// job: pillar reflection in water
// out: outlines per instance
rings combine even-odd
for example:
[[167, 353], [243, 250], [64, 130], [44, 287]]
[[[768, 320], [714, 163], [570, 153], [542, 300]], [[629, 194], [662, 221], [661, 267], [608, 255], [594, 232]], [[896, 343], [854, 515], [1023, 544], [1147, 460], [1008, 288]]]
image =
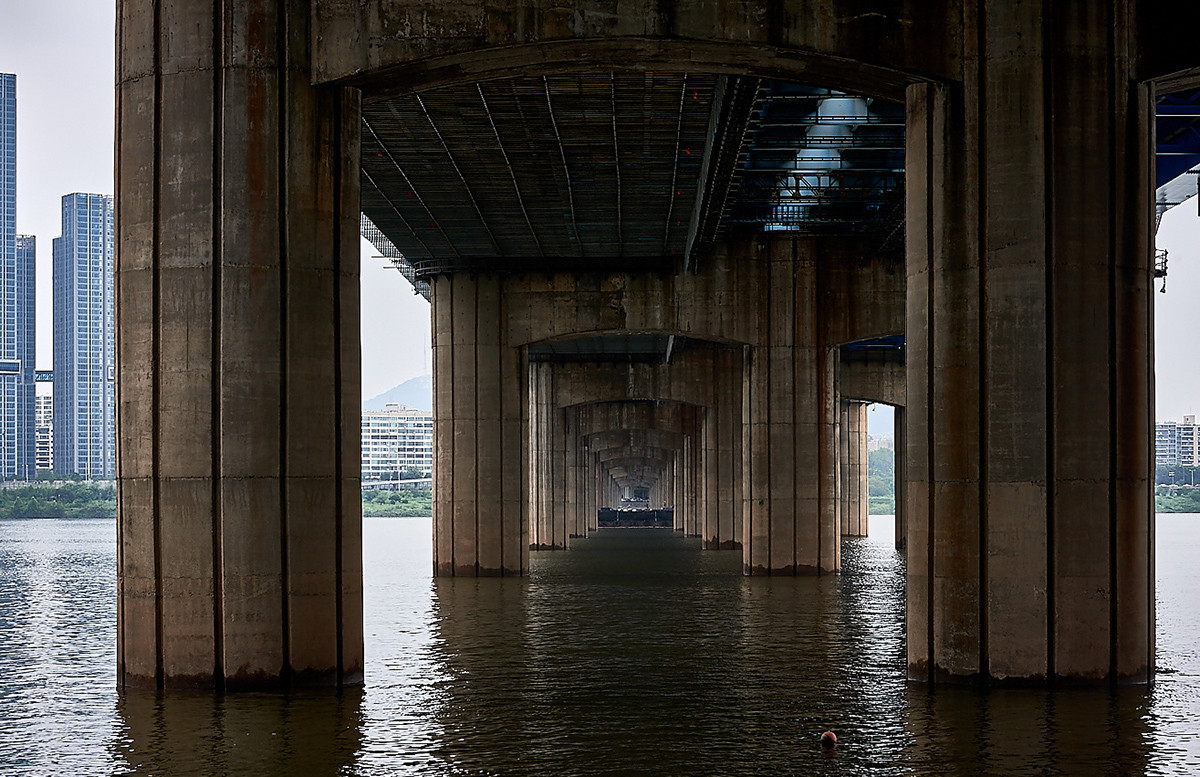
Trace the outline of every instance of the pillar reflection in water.
[[525, 745], [546, 739], [544, 734], [531, 727], [531, 696], [528, 692], [531, 671], [526, 653], [524, 633], [527, 627], [528, 578], [483, 579], [464, 577], [441, 577], [434, 580], [435, 615], [433, 625], [438, 637], [432, 655], [442, 679], [441, 699], [435, 711], [437, 732], [432, 747], [441, 763], [454, 764], [466, 770], [493, 770], [502, 773], [517, 767], [526, 756]]
[[112, 746], [114, 756], [130, 765], [131, 773], [151, 775], [253, 775], [257, 777], [332, 776], [346, 773], [354, 764], [362, 743], [361, 714], [363, 690], [351, 687], [340, 693], [322, 692], [286, 696], [274, 694], [231, 694], [219, 698], [207, 693], [189, 694], [128, 690], [116, 699], [121, 730]]
[[1052, 693], [1041, 689], [1001, 689], [988, 692], [981, 698], [980, 691], [972, 686], [945, 686], [933, 691], [912, 684], [908, 690], [907, 725], [913, 745], [905, 751], [901, 764], [919, 772], [936, 767], [937, 763], [988, 764], [991, 773], [1012, 775], [1031, 774], [1136, 774], [1159, 773], [1150, 769], [1147, 717], [1148, 699], [1143, 689], [1133, 687], [1110, 689], [1068, 689]]

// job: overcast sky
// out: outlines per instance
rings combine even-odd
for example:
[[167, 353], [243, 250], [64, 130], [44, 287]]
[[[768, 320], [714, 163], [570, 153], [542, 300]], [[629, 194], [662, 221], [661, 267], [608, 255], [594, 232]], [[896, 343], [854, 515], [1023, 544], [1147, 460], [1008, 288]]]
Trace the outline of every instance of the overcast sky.
[[[75, 192], [113, 194], [115, 1], [111, 0], [0, 0], [0, 72], [17, 73], [18, 119], [18, 181], [17, 224], [19, 233], [36, 235], [38, 254], [38, 368], [52, 367], [52, 329], [51, 304], [52, 240], [61, 234], [61, 196]], [[429, 304], [363, 241], [363, 396], [368, 399], [410, 378], [429, 372]]]
[[[18, 232], [38, 236], [38, 368], [52, 367], [51, 280], [51, 240], [61, 234], [60, 197], [71, 192], [113, 193], [114, 2], [110, 0], [0, 0], [0, 72], [16, 73], [18, 101]], [[1170, 273], [1167, 294], [1156, 294], [1157, 419], [1179, 419], [1185, 414], [1200, 413], [1200, 330], [1200, 221], [1195, 198], [1167, 214], [1158, 233], [1158, 246], [1169, 250]], [[429, 371], [429, 306], [400, 275], [376, 257], [364, 241], [362, 296], [363, 324], [363, 397], [370, 398], [408, 379]], [[871, 434], [890, 434], [890, 412], [882, 407], [870, 414]]]

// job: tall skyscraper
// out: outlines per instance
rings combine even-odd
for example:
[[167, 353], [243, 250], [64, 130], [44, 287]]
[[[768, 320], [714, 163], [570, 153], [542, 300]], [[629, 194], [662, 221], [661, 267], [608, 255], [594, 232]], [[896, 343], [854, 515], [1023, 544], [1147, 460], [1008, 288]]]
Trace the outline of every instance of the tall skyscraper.
[[34, 310], [35, 288], [35, 243], [33, 237], [16, 235], [16, 77], [12, 74], [0, 74], [0, 479], [31, 479], [35, 473], [34, 410], [35, 394], [34, 373], [35, 321]]
[[53, 413], [54, 468], [56, 473], [104, 479], [115, 477], [115, 395], [113, 281], [113, 199], [107, 195], [75, 193], [62, 198], [62, 236], [53, 241], [54, 350]]

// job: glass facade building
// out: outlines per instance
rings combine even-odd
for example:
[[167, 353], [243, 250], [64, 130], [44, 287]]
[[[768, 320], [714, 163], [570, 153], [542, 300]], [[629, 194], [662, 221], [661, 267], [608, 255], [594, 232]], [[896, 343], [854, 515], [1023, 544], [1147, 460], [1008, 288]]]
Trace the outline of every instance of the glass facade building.
[[115, 396], [113, 274], [113, 207], [110, 195], [75, 193], [62, 197], [62, 236], [54, 240], [53, 261], [54, 378], [53, 383], [53, 460], [55, 473], [101, 479], [115, 478]]
[[16, 234], [16, 77], [12, 74], [0, 74], [0, 479], [31, 479], [35, 476], [34, 383], [35, 350], [35, 241], [33, 237]]

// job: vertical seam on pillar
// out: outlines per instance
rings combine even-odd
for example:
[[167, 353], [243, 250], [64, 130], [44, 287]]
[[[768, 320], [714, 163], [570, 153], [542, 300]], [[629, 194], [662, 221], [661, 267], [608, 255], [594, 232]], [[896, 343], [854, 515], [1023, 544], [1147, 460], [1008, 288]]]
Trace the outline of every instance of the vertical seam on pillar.
[[927, 497], [926, 514], [927, 530], [926, 543], [927, 565], [926, 600], [927, 680], [932, 683], [934, 678], [935, 656], [934, 644], [935, 638], [934, 610], [935, 600], [935, 514], [936, 492], [933, 437], [935, 418], [934, 410], [935, 364], [936, 312], [934, 286], [935, 282], [934, 197], [934, 133], [940, 126], [934, 111], [938, 108], [935, 92], [944, 87], [927, 85], [924, 87], [926, 123], [926, 179], [925, 186], [926, 208], [926, 270], [927, 274], [926, 307], [928, 317], [926, 353], [926, 479]]
[[288, 170], [290, 130], [288, 119], [288, 100], [290, 73], [287, 51], [287, 13], [285, 7], [279, 7], [276, 29], [276, 52], [279, 75], [277, 116], [279, 141], [277, 154], [279, 198], [277, 218], [279, 249], [279, 349], [280, 369], [278, 422], [279, 426], [279, 495], [281, 650], [281, 681], [290, 686], [292, 679], [290, 608], [289, 479], [289, 430], [288, 426], [289, 362], [290, 351], [288, 319], [289, 315], [288, 294], [290, 247], [288, 237], [289, 203]]
[[[499, 448], [497, 493], [499, 498], [499, 518], [498, 522], [499, 552], [498, 560], [499, 564], [498, 575], [502, 577], [506, 575], [505, 557], [506, 553], [505, 530], [509, 516], [506, 508], [507, 502], [506, 497], [508, 484], [504, 476], [505, 462], [505, 430], [506, 422], [505, 409], [506, 389], [505, 374], [503, 369], [504, 357], [503, 345], [501, 341], [502, 327], [497, 325], [496, 374], [499, 378], [499, 389], [496, 397], [498, 413], [497, 426]], [[501, 279], [498, 283], [498, 291], [497, 307], [502, 308], [504, 299], [500, 286], [503, 282]], [[503, 309], [499, 309], [498, 322], [502, 322], [507, 320]], [[478, 503], [475, 511], [478, 517]]]
[[[1154, 319], [1153, 268], [1154, 233], [1149, 230], [1152, 208], [1151, 204], [1138, 202], [1137, 218], [1143, 219], [1140, 229], [1148, 232], [1144, 242], [1139, 238], [1137, 242], [1141, 252], [1138, 266], [1143, 282], [1147, 284], [1144, 341], [1148, 357], [1145, 364], [1146, 374], [1146, 397], [1150, 404], [1143, 428], [1149, 442], [1155, 440], [1156, 421], [1153, 406], [1156, 395]], [[1147, 511], [1148, 521], [1146, 543], [1146, 635], [1147, 683], [1153, 683], [1155, 670], [1156, 637], [1155, 630], [1156, 610], [1155, 591], [1156, 571], [1155, 550], [1156, 546], [1155, 477], [1156, 452], [1152, 442], [1143, 453], [1148, 480], [1143, 506]], [[1143, 83], [1137, 87], [1136, 129], [1140, 163], [1138, 169], [1139, 187], [1144, 195], [1154, 188], [1154, 149], [1156, 127], [1148, 109], [1153, 104], [1154, 88]]]
[[[790, 336], [788, 370], [793, 388], [790, 405], [790, 439], [792, 468], [791, 477], [791, 544], [790, 571], [793, 576], [799, 574], [799, 540], [800, 526], [798, 501], [800, 476], [796, 464], [798, 442], [797, 425], [799, 421], [797, 409], [795, 385], [800, 384], [797, 373], [799, 368], [798, 350], [797, 343], [799, 339], [798, 312], [796, 302], [799, 280], [799, 254], [797, 240], [790, 241], [791, 256], [790, 268], [791, 280], [791, 303], [788, 327]], [[806, 369], [808, 381], [819, 380], [819, 376], [814, 376]], [[817, 465], [818, 479], [820, 470], [820, 459], [818, 450]], [[820, 575], [819, 550], [816, 574]], [[815, 281], [816, 271], [814, 266], [812, 274]], [[820, 535], [818, 518], [818, 546]], [[816, 295], [815, 282], [812, 293]]]
[[[771, 431], [770, 427], [771, 415], [771, 395], [770, 390], [773, 359], [770, 334], [768, 333], [763, 351], [764, 361], [763, 369], [765, 377], [765, 397], [767, 401], [764, 405], [764, 441], [765, 465], [768, 479], [771, 474]], [[771, 489], [768, 487], [765, 495], [767, 519], [766, 524], [767, 535], [765, 568], [767, 576], [772, 576], [773, 550], [773, 497]], [[771, 280], [772, 274], [772, 242], [768, 241], [766, 260], [767, 293], [766, 308], [768, 321], [773, 323], [774, 303]]]
[[430, 329], [431, 411], [432, 455], [430, 476], [431, 486], [431, 540], [432, 573], [435, 578], [439, 575], [439, 557], [438, 552], [440, 535], [438, 514], [439, 512], [436, 488], [438, 473], [437, 461], [439, 457], [437, 428], [439, 411], [437, 398], [439, 386], [437, 374], [438, 352], [436, 330], [438, 318], [437, 313], [437, 298], [435, 286], [437, 280], [436, 276], [429, 279]]
[[332, 171], [333, 205], [331, 222], [333, 266], [332, 271], [333, 319], [334, 412], [335, 418], [334, 471], [335, 525], [334, 557], [335, 579], [336, 685], [341, 688], [345, 681], [344, 619], [345, 613], [344, 590], [344, 532], [345, 528], [344, 499], [344, 404], [342, 330], [342, 306], [341, 302], [343, 257], [342, 227], [344, 163], [343, 110], [345, 98], [345, 88], [335, 87], [331, 94], [334, 142]]
[[[116, 525], [117, 593], [117, 621], [118, 625], [116, 645], [117, 661], [117, 688], [125, 686], [125, 640], [123, 634], [125, 589], [123, 516], [118, 514]], [[122, 179], [121, 137], [124, 133], [121, 128], [124, 102], [122, 98], [125, 90], [120, 87], [125, 75], [120, 65], [118, 52], [116, 101], [117, 131], [114, 153], [116, 180]], [[116, 487], [118, 504], [125, 504], [124, 491], [125, 478], [122, 457], [118, 456], [116, 462]], [[117, 52], [124, 51], [123, 9], [118, 2], [116, 17]], [[116, 414], [120, 415], [122, 381], [118, 375], [114, 388]], [[117, 312], [121, 297], [119, 284], [114, 283], [114, 319], [118, 321], [122, 318]], [[116, 353], [120, 353], [123, 339], [119, 327], [114, 326], [114, 339], [117, 344]], [[120, 208], [120, 193], [125, 188], [119, 186], [114, 201], [114, 209]], [[114, 277], [121, 268], [114, 258]], [[115, 240], [122, 242], [118, 231], [114, 228]], [[117, 433], [118, 439], [122, 436], [118, 426]]]
[[161, 506], [161, 374], [162, 370], [161, 283], [161, 210], [163, 139], [162, 123], [163, 79], [162, 24], [162, 0], [158, 0], [153, 6], [154, 44], [154, 111], [153, 122], [152, 263], [152, 364], [151, 500], [154, 553], [155, 617], [155, 682], [158, 689], [164, 688], [164, 660], [162, 555]]
[[449, 354], [444, 360], [446, 367], [445, 371], [449, 373], [447, 383], [450, 387], [450, 405], [449, 434], [444, 436], [450, 440], [448, 499], [443, 502], [449, 514], [444, 522], [449, 529], [449, 547], [450, 576], [457, 576], [455, 533], [456, 525], [456, 478], [458, 471], [455, 428], [456, 419], [455, 408], [458, 391], [455, 381], [454, 368], [456, 345], [454, 341], [455, 291], [454, 275], [442, 275], [445, 293], [440, 296], [448, 302], [448, 316], [444, 319], [450, 322], [446, 336], [449, 340], [448, 346]]
[[1109, 139], [1108, 158], [1110, 175], [1120, 180], [1110, 180], [1108, 190], [1109, 218], [1108, 305], [1108, 344], [1109, 480], [1108, 484], [1109, 498], [1109, 670], [1110, 682], [1116, 684], [1118, 676], [1118, 617], [1119, 613], [1117, 563], [1118, 515], [1117, 491], [1118, 473], [1118, 427], [1117, 320], [1116, 266], [1120, 254], [1117, 238], [1117, 187], [1126, 184], [1120, 163], [1121, 155], [1117, 146], [1119, 127], [1116, 120], [1116, 102], [1118, 98], [1114, 59], [1116, 55], [1115, 18], [1111, 1], [1105, 7], [1110, 17], [1105, 24], [1108, 48], [1106, 80], [1107, 84]]
[[978, 167], [979, 191], [984, 194], [977, 206], [978, 317], [977, 321], [978, 355], [978, 490], [979, 508], [978, 567], [979, 581], [978, 604], [979, 653], [978, 657], [980, 677], [990, 677], [990, 635], [988, 615], [989, 574], [989, 445], [988, 406], [989, 402], [987, 321], [988, 305], [987, 219], [986, 198], [988, 190], [987, 171], [987, 128], [983, 119], [987, 114], [987, 18], [986, 3], [980, 2], [978, 8], [980, 18], [977, 28], [977, 93]]
[[[819, 577], [823, 572], [824, 507], [825, 493], [822, 482], [825, 476], [825, 470], [829, 463], [825, 448], [827, 438], [824, 421], [826, 395], [825, 391], [827, 369], [824, 342], [820, 329], [824, 311], [820, 267], [817, 257], [813, 257], [812, 273], [815, 321], [809, 333], [815, 341], [813, 356], [816, 375], [816, 401], [813, 405], [817, 449], [816, 454], [816, 514], [815, 518], [817, 551], [816, 558], [816, 573]], [[793, 557], [794, 573], [799, 573], [798, 534], [801, 521], [797, 520], [798, 494], [798, 477], [793, 476]], [[796, 271], [798, 259], [797, 243], [793, 239], [793, 272]], [[795, 447], [798, 436], [793, 425], [793, 462], [799, 461]], [[793, 376], [796, 368], [794, 334], [793, 341]], [[797, 316], [793, 313], [793, 327], [797, 327]]]
[[475, 428], [473, 434], [475, 466], [475, 476], [473, 484], [474, 524], [474, 565], [476, 578], [480, 575], [480, 538], [479, 515], [480, 511], [479, 492], [479, 453], [480, 449], [479, 430], [480, 425], [479, 410], [480, 342], [479, 324], [480, 292], [486, 277], [481, 275], [476, 278], [475, 287], [475, 297], [473, 309], [473, 362], [474, 366], [473, 419]]
[[1054, 73], [1052, 58], [1055, 42], [1053, 14], [1053, 0], [1045, 0], [1042, 35], [1043, 89], [1042, 101], [1043, 123], [1043, 176], [1045, 183], [1045, 210], [1044, 239], [1046, 331], [1045, 339], [1046, 459], [1046, 636], [1047, 652], [1046, 675], [1047, 682], [1052, 684], [1056, 675], [1056, 578], [1056, 528], [1055, 523], [1056, 513], [1055, 378], [1054, 359], [1055, 355], [1054, 286], [1055, 245], [1054, 168], [1054, 125], [1052, 108], [1055, 104]]
[[219, 693], [225, 689], [224, 664], [224, 612], [223, 545], [221, 402], [221, 328], [223, 281], [223, 206], [222, 193], [224, 150], [225, 47], [231, 0], [225, 0], [214, 7], [213, 24], [213, 127], [212, 195], [213, 207], [212, 229], [211, 370], [211, 417], [212, 455], [211, 464], [213, 603], [214, 667], [214, 683]]

